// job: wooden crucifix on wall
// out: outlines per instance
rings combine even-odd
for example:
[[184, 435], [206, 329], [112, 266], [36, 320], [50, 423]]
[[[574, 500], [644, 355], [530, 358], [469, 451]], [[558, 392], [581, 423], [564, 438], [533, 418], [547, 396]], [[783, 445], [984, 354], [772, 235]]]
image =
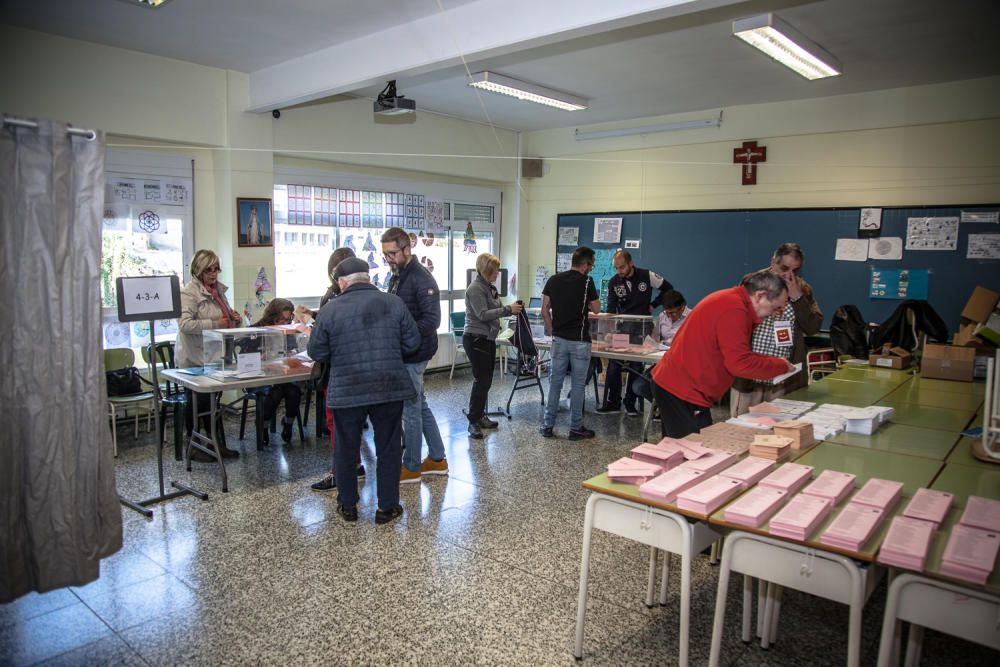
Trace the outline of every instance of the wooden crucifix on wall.
[[757, 163], [766, 161], [766, 147], [762, 146], [758, 146], [756, 141], [745, 141], [740, 148], [734, 148], [733, 162], [742, 165], [741, 171], [742, 177], [742, 185], [755, 185], [757, 177]]

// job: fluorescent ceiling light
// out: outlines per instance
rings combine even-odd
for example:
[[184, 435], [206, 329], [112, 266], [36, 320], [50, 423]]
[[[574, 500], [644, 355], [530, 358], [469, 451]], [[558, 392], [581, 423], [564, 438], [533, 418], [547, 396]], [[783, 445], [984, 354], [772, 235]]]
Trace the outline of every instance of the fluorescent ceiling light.
[[533, 102], [569, 111], [582, 110], [587, 108], [587, 100], [573, 95], [491, 72], [485, 71], [472, 74], [469, 85], [484, 90], [514, 97], [521, 100]]
[[654, 125], [592, 131], [585, 131], [575, 130], [575, 139], [579, 141], [647, 134], [652, 133], [711, 127], [721, 127], [722, 121], [722, 112], [717, 118], [701, 119]]
[[735, 21], [732, 26], [733, 34], [809, 80], [841, 75], [840, 65], [833, 56], [772, 13], [768, 13]]
[[148, 8], [155, 9], [165, 4], [171, 0], [123, 0], [131, 4], [136, 4], [141, 5]]

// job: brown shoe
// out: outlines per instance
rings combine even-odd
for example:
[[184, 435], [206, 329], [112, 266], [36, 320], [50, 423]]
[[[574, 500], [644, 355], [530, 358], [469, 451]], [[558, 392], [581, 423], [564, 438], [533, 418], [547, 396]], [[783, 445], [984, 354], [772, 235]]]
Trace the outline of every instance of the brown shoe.
[[446, 459], [442, 459], [436, 461], [430, 458], [425, 458], [421, 465], [420, 474], [423, 475], [448, 475], [448, 464]]
[[400, 484], [409, 483], [415, 483], [420, 481], [421, 477], [421, 471], [411, 471], [402, 465], [400, 475]]

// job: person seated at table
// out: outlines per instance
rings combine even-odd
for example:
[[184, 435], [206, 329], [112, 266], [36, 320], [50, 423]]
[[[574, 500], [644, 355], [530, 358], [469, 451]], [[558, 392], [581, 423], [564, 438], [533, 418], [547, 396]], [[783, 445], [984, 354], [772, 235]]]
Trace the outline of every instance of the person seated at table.
[[[264, 395], [257, 401], [264, 423], [268, 422], [276, 415], [278, 404], [284, 401], [285, 409], [282, 424], [281, 437], [283, 442], [288, 443], [292, 436], [292, 426], [299, 413], [302, 392], [298, 382], [288, 382], [259, 388], [255, 390]], [[270, 301], [260, 319], [251, 326], [258, 327], [288, 324], [292, 323], [295, 308], [291, 301], [279, 297]], [[264, 441], [268, 439], [266, 431], [263, 435]], [[295, 339], [294, 335], [285, 338]]]
[[658, 328], [661, 344], [667, 347], [671, 346], [674, 337], [681, 326], [686, 320], [691, 310], [686, 304], [684, 296], [678, 290], [670, 290], [663, 293], [660, 300], [663, 310], [658, 318]]

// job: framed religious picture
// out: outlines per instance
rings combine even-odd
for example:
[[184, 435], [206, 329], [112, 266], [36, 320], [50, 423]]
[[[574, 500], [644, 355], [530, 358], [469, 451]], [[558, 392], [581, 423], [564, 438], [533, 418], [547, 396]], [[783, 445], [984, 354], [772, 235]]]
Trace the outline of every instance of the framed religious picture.
[[273, 245], [273, 231], [272, 200], [268, 198], [237, 198], [237, 230], [239, 247], [269, 247]]

